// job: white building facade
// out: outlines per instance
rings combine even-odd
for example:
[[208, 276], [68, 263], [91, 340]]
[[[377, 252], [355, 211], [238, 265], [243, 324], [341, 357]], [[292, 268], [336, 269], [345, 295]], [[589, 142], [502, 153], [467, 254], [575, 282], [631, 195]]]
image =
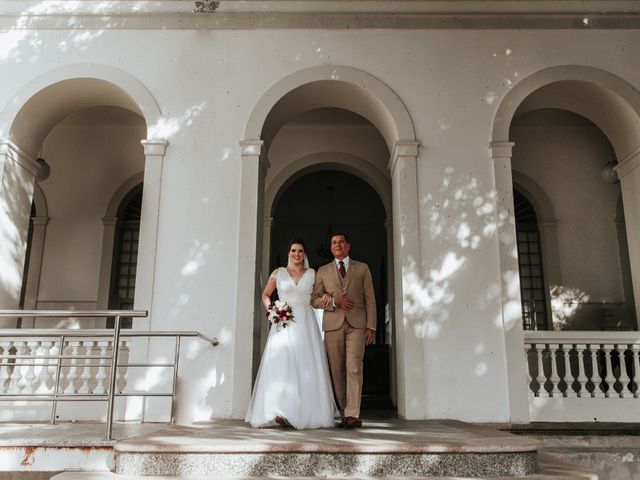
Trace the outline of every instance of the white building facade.
[[[266, 327], [257, 304], [261, 286], [285, 248], [276, 232], [300, 231], [314, 248], [324, 239], [309, 226], [315, 208], [342, 209], [339, 196], [287, 203], [286, 191], [307, 176], [322, 172], [358, 177], [378, 196], [381, 212], [377, 270], [389, 353], [390, 394], [399, 416], [409, 419], [455, 419], [480, 422], [514, 422], [568, 418], [567, 407], [528, 388], [523, 319], [534, 309], [533, 321], [539, 329], [602, 332], [594, 341], [606, 351], [608, 330], [622, 331], [612, 345], [625, 345], [613, 383], [628, 384], [628, 402], [636, 400], [634, 377], [638, 363], [635, 308], [640, 299], [640, 62], [635, 46], [640, 43], [640, 6], [627, 1], [552, 2], [501, 1], [291, 2], [215, 2], [194, 14], [194, 1], [9, 1], [0, 3], [0, 203], [0, 306], [4, 309], [109, 308], [118, 294], [137, 309], [150, 311], [148, 319], [133, 321], [134, 330], [196, 330], [221, 340], [215, 349], [193, 341], [182, 350], [177, 412], [183, 421], [244, 417]], [[375, 240], [357, 220], [339, 220], [333, 226], [364, 232], [353, 237], [353, 258]], [[103, 328], [99, 320], [52, 324], [5, 321], [4, 327]], [[165, 418], [161, 407], [129, 403], [126, 416], [151, 420]], [[126, 221], [136, 223], [137, 249], [122, 251]], [[129, 381], [143, 391], [162, 381], [149, 374]], [[540, 341], [548, 346], [588, 344], [584, 337]], [[163, 348], [145, 347], [134, 355], [163, 359]], [[51, 169], [47, 179], [35, 180], [42, 168], [37, 158], [44, 158]], [[1, 420], [33, 415], [35, 410], [14, 410]], [[526, 207], [520, 223], [514, 197]]]

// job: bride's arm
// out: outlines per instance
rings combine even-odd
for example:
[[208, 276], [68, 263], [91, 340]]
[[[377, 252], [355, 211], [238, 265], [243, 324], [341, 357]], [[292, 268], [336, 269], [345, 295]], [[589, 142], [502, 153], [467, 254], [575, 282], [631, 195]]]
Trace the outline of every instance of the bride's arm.
[[269, 278], [267, 283], [262, 293], [261, 298], [262, 303], [266, 312], [271, 304], [271, 296], [276, 288], [276, 279], [277, 269], [272, 272]]

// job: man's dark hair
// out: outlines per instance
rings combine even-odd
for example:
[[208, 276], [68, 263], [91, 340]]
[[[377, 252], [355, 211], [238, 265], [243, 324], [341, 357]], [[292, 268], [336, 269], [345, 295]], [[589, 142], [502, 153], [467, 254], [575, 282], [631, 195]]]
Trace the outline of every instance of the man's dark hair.
[[331, 235], [330, 240], [337, 236], [341, 236], [345, 238], [346, 243], [350, 243], [349, 238], [347, 234], [343, 232], [336, 232]]

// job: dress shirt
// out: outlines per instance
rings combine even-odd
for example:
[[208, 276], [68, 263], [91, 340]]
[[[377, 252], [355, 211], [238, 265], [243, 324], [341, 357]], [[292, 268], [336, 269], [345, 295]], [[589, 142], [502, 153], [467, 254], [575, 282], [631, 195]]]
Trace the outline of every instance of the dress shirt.
[[334, 258], [336, 266], [338, 269], [339, 267], [339, 262], [341, 261], [343, 262], [345, 267], [345, 271], [348, 272], [349, 266], [349, 256], [346, 257], [341, 260], [335, 259]]

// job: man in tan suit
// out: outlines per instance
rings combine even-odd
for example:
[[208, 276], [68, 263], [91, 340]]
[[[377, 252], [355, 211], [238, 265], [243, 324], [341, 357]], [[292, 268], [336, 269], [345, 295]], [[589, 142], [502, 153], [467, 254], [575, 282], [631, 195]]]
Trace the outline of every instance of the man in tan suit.
[[367, 265], [349, 258], [350, 245], [346, 234], [338, 233], [331, 237], [331, 251], [335, 258], [333, 262], [318, 269], [311, 298], [311, 302], [314, 307], [324, 309], [323, 322], [324, 337], [335, 394], [344, 416], [339, 426], [346, 428], [356, 428], [362, 425], [360, 418], [360, 408], [363, 377], [363, 360], [365, 344], [371, 344], [375, 337], [376, 315], [376, 306], [371, 275]]

